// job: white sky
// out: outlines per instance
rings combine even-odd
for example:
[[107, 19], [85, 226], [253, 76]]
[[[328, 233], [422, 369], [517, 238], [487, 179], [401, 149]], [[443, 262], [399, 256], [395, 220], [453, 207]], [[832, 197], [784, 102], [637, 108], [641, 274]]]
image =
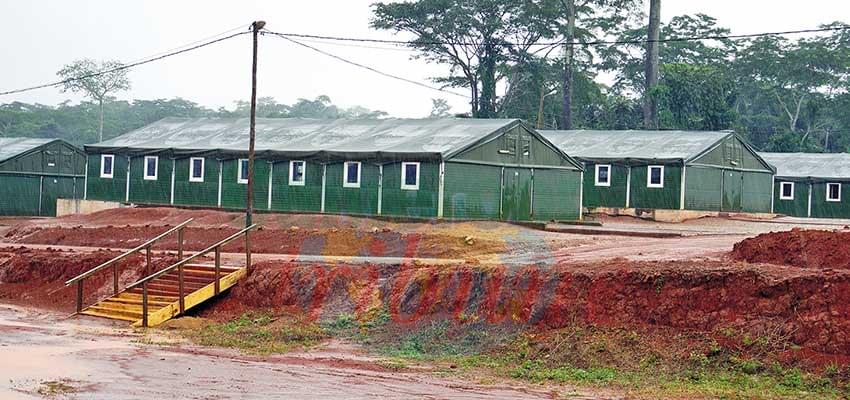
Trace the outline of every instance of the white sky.
[[[253, 0], [223, 1], [149, 0], [132, 2], [108, 0], [3, 0], [0, 4], [0, 92], [57, 80], [55, 73], [64, 65], [80, 58], [113, 59], [130, 62], [241, 26], [245, 28], [255, 19], [267, 20], [267, 29], [281, 32], [379, 38], [393, 38], [389, 32], [372, 31], [369, 27], [372, 0], [351, 0], [265, 1]], [[259, 96], [274, 96], [278, 101], [287, 103], [324, 94], [340, 106], [360, 105], [389, 112], [394, 117], [423, 117], [429, 113], [433, 97], [449, 99], [455, 113], [468, 110], [464, 99], [389, 79], [343, 63], [268, 35], [260, 41]], [[182, 97], [212, 108], [231, 107], [235, 99], [247, 99], [250, 94], [250, 35], [243, 36], [190, 53], [135, 68], [129, 74], [133, 89], [117, 95], [122, 99], [148, 99]], [[700, 12], [713, 16], [736, 34], [813, 28], [820, 24], [840, 20], [850, 23], [850, 2], [843, 0], [809, 0], [802, 4], [792, 0], [663, 0], [662, 16], [665, 21], [673, 16]], [[410, 51], [390, 51], [310, 43], [325, 50], [396, 75], [427, 83], [427, 78], [444, 73], [445, 67], [410, 59]], [[56, 104], [67, 99], [78, 101], [80, 96], [60, 93], [58, 89], [50, 88], [22, 94], [0, 97], [0, 103], [16, 101]]]

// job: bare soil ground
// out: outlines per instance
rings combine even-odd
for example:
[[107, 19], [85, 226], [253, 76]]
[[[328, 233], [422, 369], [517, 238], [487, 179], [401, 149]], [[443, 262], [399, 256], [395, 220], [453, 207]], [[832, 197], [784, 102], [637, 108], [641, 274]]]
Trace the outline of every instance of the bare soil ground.
[[[813, 371], [850, 366], [850, 279], [848, 237], [841, 224], [790, 220], [763, 222], [707, 218], [680, 224], [661, 224], [626, 218], [602, 218], [607, 227], [688, 232], [685, 237], [663, 239], [554, 233], [494, 222], [434, 223], [400, 223], [352, 217], [266, 214], [257, 218], [263, 228], [251, 237], [259, 263], [254, 273], [218, 300], [196, 311], [197, 315], [224, 323], [256, 310], [286, 310], [317, 323], [330, 323], [344, 317], [364, 323], [380, 316], [399, 329], [415, 332], [436, 319], [457, 324], [477, 323], [532, 332], [538, 339], [577, 326], [644, 331], [656, 336], [655, 331], [708, 335], [723, 348], [751, 348], [754, 343], [772, 343], [770, 358], [759, 352], [760, 361]], [[62, 288], [63, 281], [118, 254], [113, 249], [130, 248], [188, 218], [195, 218], [186, 235], [186, 249], [198, 250], [236, 231], [245, 222], [239, 213], [156, 208], [110, 210], [92, 215], [47, 219], [0, 219], [0, 302], [70, 312], [73, 306], [73, 288]], [[383, 374], [365, 382], [345, 381], [316, 386], [330, 389], [347, 384], [371, 387], [355, 394], [395, 392], [411, 398], [431, 390], [429, 378], [392, 379], [393, 373], [369, 370], [369, 374], [333, 371], [332, 376]], [[546, 394], [503, 387], [476, 389], [471, 392], [442, 393], [447, 397], [534, 397]], [[281, 255], [362, 256], [361, 263], [294, 261]], [[88, 303], [109, 294], [107, 273], [87, 283], [86, 298]], [[122, 264], [121, 282], [130, 282], [140, 277], [141, 265], [138, 257]], [[440, 263], [402, 262], [380, 257], [418, 257], [458, 261]], [[159, 251], [154, 258], [158, 267], [169, 265], [174, 256]], [[307, 381], [328, 379], [298, 370]], [[138, 361], [138, 365], [159, 368], [154, 360]], [[259, 390], [275, 390], [277, 383], [263, 383]], [[174, 249], [174, 240], [163, 243], [159, 249]], [[225, 250], [236, 253], [244, 249], [237, 243]], [[91, 390], [90, 398], [100, 398], [101, 389]], [[538, 347], [548, 347], [544, 339], [532, 341]], [[222, 379], [210, 381], [209, 388], [222, 384]], [[159, 371], [140, 372], [158, 378]], [[712, 353], [693, 347], [694, 354]], [[258, 369], [275, 369], [263, 363]], [[87, 387], [84, 379], [74, 386]]]

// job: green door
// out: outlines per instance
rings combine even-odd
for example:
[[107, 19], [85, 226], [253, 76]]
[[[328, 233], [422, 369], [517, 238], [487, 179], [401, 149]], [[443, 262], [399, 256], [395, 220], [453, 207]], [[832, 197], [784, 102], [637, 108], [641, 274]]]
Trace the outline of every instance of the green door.
[[723, 194], [721, 206], [721, 211], [738, 212], [742, 211], [743, 175], [742, 171], [724, 170], [723, 181]]
[[61, 185], [60, 178], [45, 176], [42, 179], [42, 190], [40, 202], [40, 209], [39, 216], [56, 216], [56, 200], [59, 196], [62, 190]]
[[508, 221], [522, 221], [531, 219], [531, 172], [529, 169], [515, 168], [505, 168], [503, 179], [502, 214], [502, 219]]

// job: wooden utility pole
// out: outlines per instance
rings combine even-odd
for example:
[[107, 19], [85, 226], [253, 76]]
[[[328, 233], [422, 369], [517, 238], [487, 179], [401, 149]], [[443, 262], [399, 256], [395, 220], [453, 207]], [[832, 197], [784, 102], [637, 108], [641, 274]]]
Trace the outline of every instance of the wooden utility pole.
[[659, 78], [659, 49], [661, 0], [650, 0], [650, 12], [648, 28], [648, 38], [645, 65], [645, 72], [646, 82], [643, 103], [644, 127], [647, 129], [658, 129], [658, 120], [657, 103], [651, 95], [651, 90], [658, 84]]
[[[257, 77], [258, 45], [258, 38], [259, 32], [265, 25], [265, 21], [256, 21], [251, 25], [253, 36], [252, 86], [250, 113], [249, 143], [248, 156], [248, 175], [246, 201], [246, 227], [253, 225], [253, 205], [254, 169], [256, 122]], [[248, 232], [246, 232], [246, 266], [249, 272], [251, 271], [251, 254], [250, 237]]]

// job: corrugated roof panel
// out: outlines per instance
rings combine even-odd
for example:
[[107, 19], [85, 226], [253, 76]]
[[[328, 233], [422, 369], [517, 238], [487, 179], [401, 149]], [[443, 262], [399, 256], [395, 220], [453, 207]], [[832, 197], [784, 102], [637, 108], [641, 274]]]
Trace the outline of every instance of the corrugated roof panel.
[[700, 154], [732, 133], [727, 132], [705, 131], [629, 131], [575, 130], [571, 131], [539, 131], [546, 137], [565, 152], [576, 158], [593, 159], [628, 159], [663, 160], [687, 160]]
[[[506, 127], [515, 124], [519, 120], [499, 119], [429, 119], [325, 120], [289, 118], [283, 119], [266, 118], [257, 120], [256, 151], [299, 152], [363, 153], [408, 154], [426, 153], [449, 156]], [[202, 118], [198, 119], [168, 118], [112, 139], [85, 148], [137, 151], [172, 149], [179, 151], [246, 151], [248, 147], [249, 120], [245, 118], [235, 119]]]
[[804, 178], [837, 178], [850, 179], [850, 154], [846, 153], [764, 153], [759, 153], [761, 157], [777, 168], [776, 176], [781, 177]]
[[10, 137], [8, 138], [0, 138], [0, 162], [8, 160], [19, 155], [56, 140], [57, 139], [27, 138], [18, 138]]

